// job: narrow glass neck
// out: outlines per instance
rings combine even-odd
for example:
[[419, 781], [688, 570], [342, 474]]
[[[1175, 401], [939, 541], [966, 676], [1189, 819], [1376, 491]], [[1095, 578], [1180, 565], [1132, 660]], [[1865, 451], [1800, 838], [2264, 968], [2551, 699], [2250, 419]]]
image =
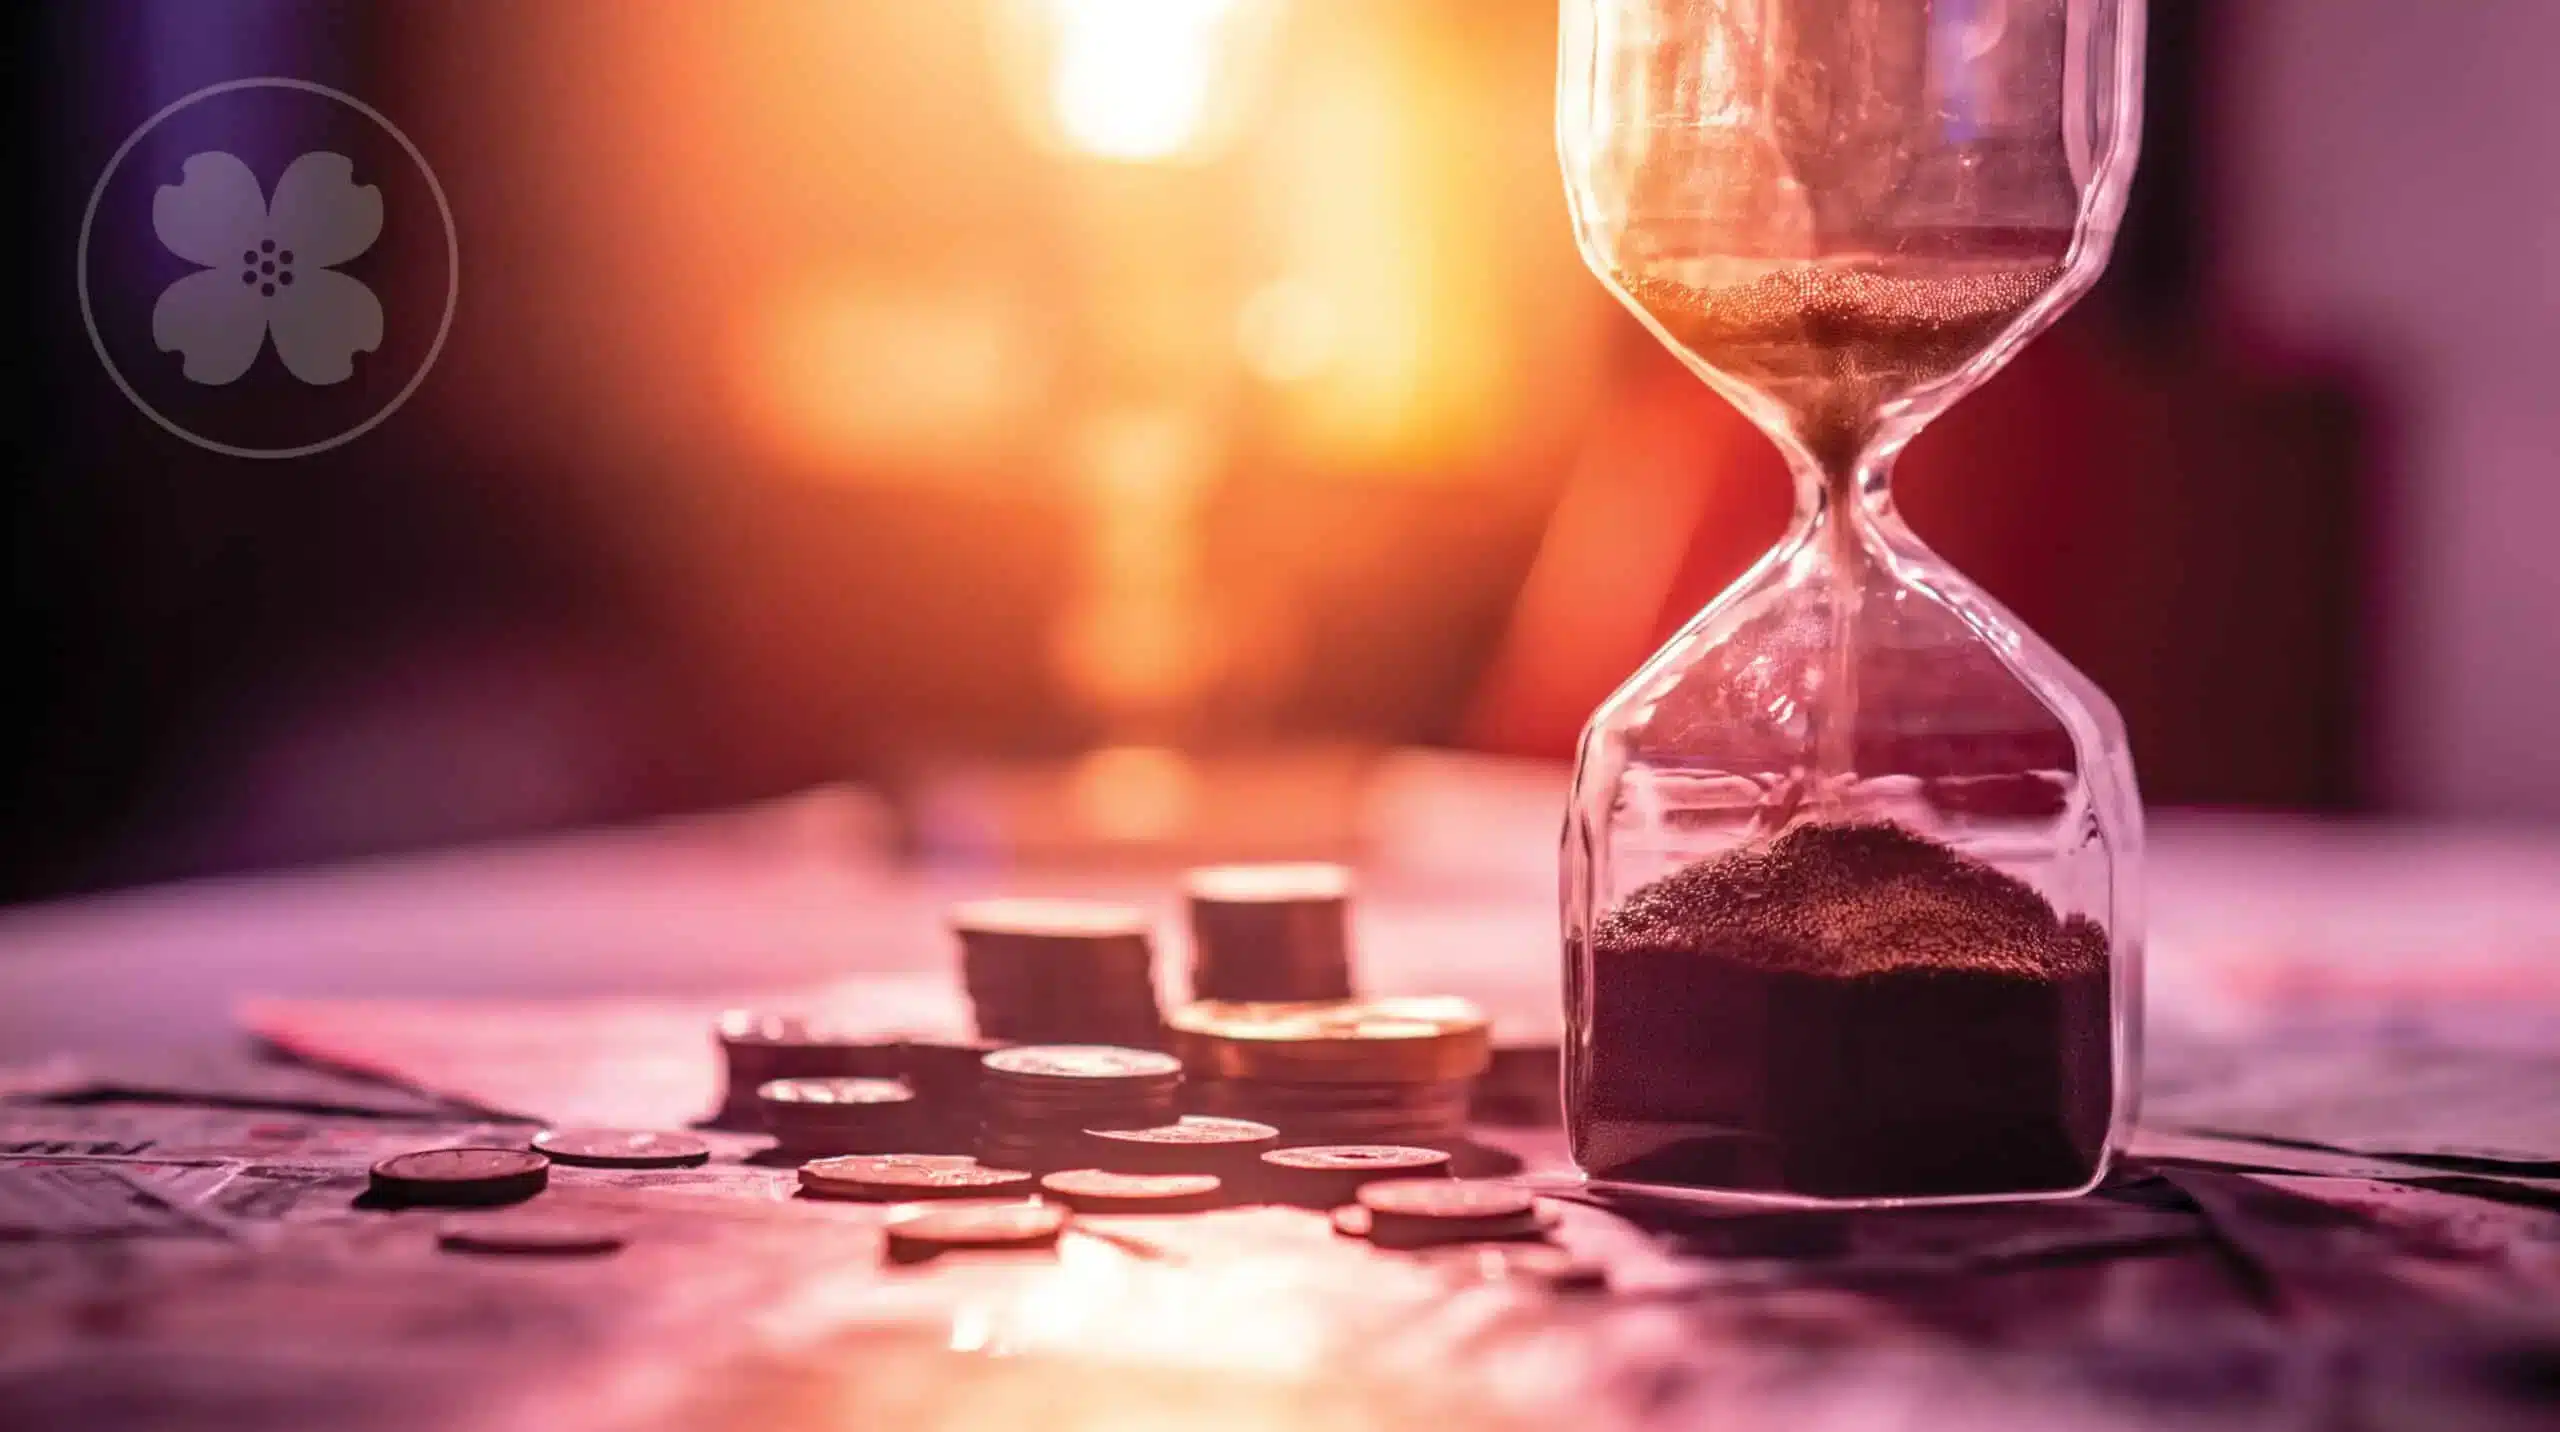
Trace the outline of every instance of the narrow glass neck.
[[1858, 452], [1826, 460], [1791, 438], [1780, 442], [1789, 463], [1796, 493], [1795, 522], [1799, 529], [1808, 530], [1829, 526], [1854, 526], [1883, 516], [1891, 510], [1890, 484], [1893, 465], [1903, 444], [1879, 442]]

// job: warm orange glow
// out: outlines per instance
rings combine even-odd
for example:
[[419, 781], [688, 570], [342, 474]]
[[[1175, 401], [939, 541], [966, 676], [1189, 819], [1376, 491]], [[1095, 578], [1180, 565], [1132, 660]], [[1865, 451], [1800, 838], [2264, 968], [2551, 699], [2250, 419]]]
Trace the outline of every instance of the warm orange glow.
[[918, 279], [895, 283], [842, 275], [779, 287], [741, 332], [735, 370], [742, 413], [770, 446], [822, 470], [865, 482], [900, 477], [975, 479], [1002, 469], [1005, 442], [1019, 431], [1041, 386], [1040, 366], [1013, 307], [997, 292]]
[[1199, 798], [1199, 778], [1189, 759], [1171, 748], [1130, 746], [1101, 748], [1082, 757], [1070, 772], [1068, 797], [1084, 829], [1103, 840], [1131, 843], [1164, 841], [1175, 837], [1194, 822]]
[[1041, 137], [1077, 156], [1116, 162], [1151, 163], [1200, 158], [1210, 146], [1233, 102], [1244, 52], [1257, 41], [1264, 5], [1251, 0], [1014, 0], [1010, 7], [1016, 42], [1030, 52], [1016, 64], [1033, 72], [1016, 82], [1035, 90]]
[[1340, 318], [1328, 293], [1305, 280], [1283, 279], [1263, 287], [1248, 298], [1238, 318], [1238, 348], [1248, 367], [1258, 375], [1275, 383], [1299, 382], [1322, 375], [1336, 360], [1340, 350]]

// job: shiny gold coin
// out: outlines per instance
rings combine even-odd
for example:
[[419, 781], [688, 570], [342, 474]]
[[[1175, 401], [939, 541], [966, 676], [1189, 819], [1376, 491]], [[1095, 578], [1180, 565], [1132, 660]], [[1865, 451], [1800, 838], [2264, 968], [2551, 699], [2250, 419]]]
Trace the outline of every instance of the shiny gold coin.
[[1195, 1077], [1286, 1082], [1441, 1082], [1471, 1078], [1483, 1072], [1490, 1059], [1490, 1021], [1473, 1003], [1450, 995], [1286, 1003], [1198, 1002], [1176, 1011], [1168, 1020], [1185, 1066]]

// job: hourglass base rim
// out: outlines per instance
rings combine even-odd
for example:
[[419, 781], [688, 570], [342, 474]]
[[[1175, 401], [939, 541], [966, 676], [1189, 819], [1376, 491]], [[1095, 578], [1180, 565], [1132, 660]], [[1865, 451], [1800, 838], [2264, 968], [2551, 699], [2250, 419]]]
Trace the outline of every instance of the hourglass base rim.
[[1821, 1196], [1745, 1188], [1725, 1188], [1652, 1182], [1593, 1174], [1577, 1166], [1536, 1171], [1511, 1180], [1537, 1192], [1601, 1202], [1670, 1205], [1686, 1209], [1748, 1212], [1882, 1210], [2070, 1201], [2088, 1196], [2103, 1187], [2115, 1173], [2123, 1150], [2111, 1145], [2101, 1152], [2087, 1181], [2065, 1187], [1918, 1195]]

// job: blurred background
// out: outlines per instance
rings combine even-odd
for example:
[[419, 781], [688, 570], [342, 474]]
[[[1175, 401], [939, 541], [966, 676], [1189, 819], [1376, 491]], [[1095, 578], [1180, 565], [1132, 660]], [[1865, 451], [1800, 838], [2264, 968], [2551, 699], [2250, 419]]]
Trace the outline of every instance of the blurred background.
[[[1555, 0], [381, 0], [91, 0], [11, 9], [21, 321], [0, 638], [17, 693], [0, 713], [0, 898], [18, 899], [725, 806], [843, 781], [890, 792], [889, 837], [909, 850], [1161, 848], [1246, 856], [1337, 848], [1345, 803], [1379, 752], [1409, 746], [1560, 759], [1594, 703], [1780, 534], [1791, 499], [1777, 454], [1612, 305], [1572, 251], [1551, 144]], [[2114, 694], [2154, 803], [2519, 819], [2560, 816], [2560, 567], [2539, 552], [2560, 500], [2544, 471], [2560, 431], [2541, 361], [2559, 332], [2560, 195], [2534, 176], [2560, 134], [2560, 91], [2540, 75], [2560, 31], [2548, 0], [2154, 0], [2146, 151], [2118, 260], [2092, 298], [1914, 445], [1897, 486], [1913, 526]], [[122, 139], [168, 102], [217, 80], [303, 76], [363, 96], [414, 138], [451, 198], [464, 277], [449, 345], [414, 399], [364, 439], [295, 461], [243, 462], [184, 444], [134, 411], [88, 352], [72, 275], [83, 204]]]

